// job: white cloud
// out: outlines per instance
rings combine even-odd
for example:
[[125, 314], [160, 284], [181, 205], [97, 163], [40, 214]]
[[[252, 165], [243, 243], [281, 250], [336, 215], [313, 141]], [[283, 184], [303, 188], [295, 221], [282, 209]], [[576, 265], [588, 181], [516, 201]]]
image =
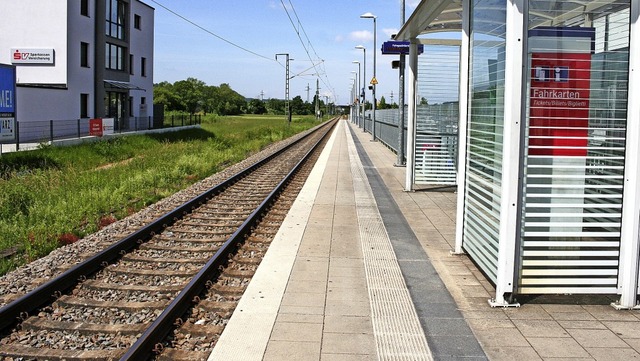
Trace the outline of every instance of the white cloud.
[[340, 35], [337, 35], [335, 38], [335, 42], [340, 43], [344, 41], [344, 36]]
[[372, 41], [373, 39], [373, 33], [370, 31], [366, 30], [363, 30], [359, 31], [354, 31], [349, 34], [349, 39], [356, 41], [366, 42], [367, 41]]

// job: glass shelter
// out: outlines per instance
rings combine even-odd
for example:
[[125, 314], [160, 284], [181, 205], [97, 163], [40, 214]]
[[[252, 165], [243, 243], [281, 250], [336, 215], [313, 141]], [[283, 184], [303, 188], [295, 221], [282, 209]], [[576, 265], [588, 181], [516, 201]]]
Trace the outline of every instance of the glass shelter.
[[[411, 41], [408, 80], [409, 105], [407, 150], [415, 146], [419, 79], [430, 76], [419, 71], [416, 48], [427, 33], [458, 29], [461, 33], [457, 178], [458, 194], [456, 252], [467, 254], [495, 286], [494, 306], [511, 306], [517, 294], [612, 294], [621, 296], [615, 306], [621, 308], [636, 308], [639, 293], [640, 145], [640, 27], [640, 0], [423, 0], [395, 38]], [[407, 189], [411, 189], [417, 154], [407, 151]]]

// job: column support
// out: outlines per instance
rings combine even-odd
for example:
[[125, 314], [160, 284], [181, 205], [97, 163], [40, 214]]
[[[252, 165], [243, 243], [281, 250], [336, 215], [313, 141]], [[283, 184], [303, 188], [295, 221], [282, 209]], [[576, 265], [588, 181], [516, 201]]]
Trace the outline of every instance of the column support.
[[520, 306], [509, 299], [505, 299], [505, 295], [510, 295], [514, 290], [516, 255], [517, 236], [519, 238], [518, 223], [519, 207], [521, 207], [519, 174], [521, 165], [522, 92], [524, 37], [524, 0], [507, 0], [506, 5], [506, 38], [505, 61], [504, 114], [503, 152], [502, 157], [502, 175], [501, 182], [502, 186], [498, 260], [496, 288], [496, 297], [488, 302], [494, 307]]
[[413, 191], [413, 184], [415, 169], [415, 132], [417, 117], [417, 88], [418, 66], [418, 38], [411, 38], [410, 42], [408, 82], [408, 114], [406, 156], [406, 166], [405, 191]]
[[611, 306], [620, 309], [638, 308], [637, 302], [639, 269], [639, 240], [640, 218], [640, 190], [637, 186], [640, 182], [640, 142], [636, 141], [640, 136], [640, 104], [637, 100], [640, 95], [640, 44], [640, 3], [632, 0], [630, 15], [631, 26], [630, 31], [629, 64], [626, 145], [625, 155], [624, 194], [622, 209], [622, 218], [618, 288], [621, 298]]
[[458, 254], [462, 254], [464, 216], [466, 172], [467, 129], [468, 125], [469, 73], [470, 29], [470, 11], [469, 0], [462, 0], [462, 24], [459, 69], [459, 111], [458, 134], [457, 189], [456, 228], [456, 233], [455, 244], [453, 253]]

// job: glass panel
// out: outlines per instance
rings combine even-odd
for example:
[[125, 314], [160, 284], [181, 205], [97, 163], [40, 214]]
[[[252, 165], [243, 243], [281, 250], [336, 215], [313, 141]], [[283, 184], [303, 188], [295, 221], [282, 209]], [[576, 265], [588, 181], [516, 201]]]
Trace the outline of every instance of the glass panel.
[[525, 134], [525, 158], [524, 201], [522, 245], [522, 271], [519, 293], [616, 293], [625, 150], [629, 35], [629, 1], [602, 0], [581, 2], [554, 0], [529, 0], [527, 84], [527, 118]]
[[491, 280], [496, 283], [501, 195], [503, 127], [504, 119], [504, 85], [506, 22], [506, 3], [502, 0], [478, 0], [472, 2], [471, 17], [469, 88], [469, 115], [467, 126], [466, 183], [463, 247]]
[[416, 141], [415, 148], [415, 184], [455, 185], [456, 181], [459, 108], [459, 69], [460, 47], [444, 45], [425, 45], [423, 55], [418, 58], [418, 96], [420, 101], [417, 107]]
[[116, 45], [111, 44], [110, 47], [110, 64], [109, 68], [112, 69], [116, 69], [117, 63], [117, 56], [118, 54]]

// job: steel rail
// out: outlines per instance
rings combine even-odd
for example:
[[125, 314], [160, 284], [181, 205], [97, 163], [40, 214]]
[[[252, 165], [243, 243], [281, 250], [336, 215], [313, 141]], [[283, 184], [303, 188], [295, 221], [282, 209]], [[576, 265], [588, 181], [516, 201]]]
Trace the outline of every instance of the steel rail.
[[130, 250], [147, 241], [153, 236], [174, 223], [181, 218], [203, 204], [208, 200], [259, 167], [285, 152], [303, 140], [309, 138], [313, 131], [279, 150], [230, 177], [224, 181], [177, 207], [126, 237], [78, 264], [8, 304], [0, 308], [0, 333], [18, 323], [39, 307], [55, 300], [65, 291], [77, 285], [81, 280], [103, 268], [105, 263], [110, 263]]
[[157, 346], [171, 331], [175, 326], [175, 321], [185, 314], [191, 306], [196, 301], [196, 297], [205, 289], [207, 281], [214, 277], [219, 268], [227, 261], [229, 255], [252, 229], [261, 217], [261, 213], [267, 209], [302, 166], [318, 147], [330, 132], [332, 125], [327, 132], [315, 144], [262, 202], [209, 260], [189, 283], [175, 298], [132, 346], [128, 350], [119, 361], [147, 360]]

